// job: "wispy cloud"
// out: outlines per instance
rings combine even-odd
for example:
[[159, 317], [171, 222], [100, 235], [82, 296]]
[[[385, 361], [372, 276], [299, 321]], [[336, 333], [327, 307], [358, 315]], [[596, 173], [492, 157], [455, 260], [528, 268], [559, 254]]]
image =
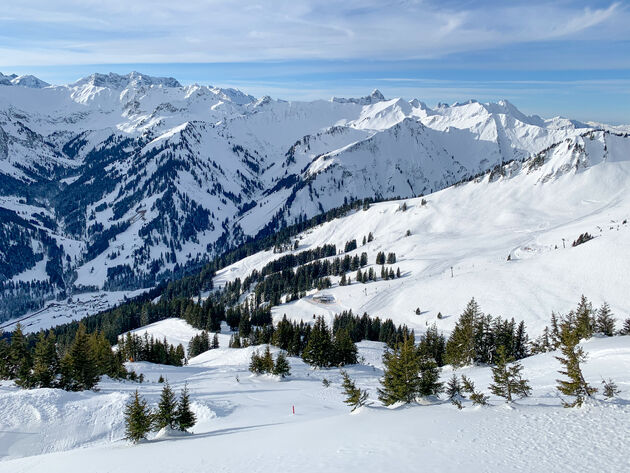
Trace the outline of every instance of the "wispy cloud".
[[611, 39], [630, 40], [628, 8], [620, 3], [605, 3], [595, 7], [572, 1], [534, 4], [522, 1], [498, 2], [452, 2], [397, 0], [382, 1], [368, 0], [284, 0], [270, 1], [194, 0], [175, 2], [171, 0], [80, 0], [22, 0], [18, 2], [6, 2], [0, 15], [0, 66], [39, 64], [253, 61], [308, 59], [392, 59], [439, 58], [452, 53], [498, 48], [510, 44], [547, 41]]

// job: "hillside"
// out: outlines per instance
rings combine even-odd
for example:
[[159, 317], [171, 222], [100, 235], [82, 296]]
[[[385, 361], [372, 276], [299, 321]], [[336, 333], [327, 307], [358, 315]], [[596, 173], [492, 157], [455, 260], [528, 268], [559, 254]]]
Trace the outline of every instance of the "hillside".
[[0, 211], [3, 217], [0, 229], [0, 319], [41, 309], [46, 300], [102, 291], [129, 291], [152, 286], [195, 270], [209, 259], [255, 235], [262, 235], [337, 207], [350, 199], [412, 197], [433, 192], [512, 160], [525, 159], [567, 139], [575, 140], [590, 129], [609, 127], [556, 118], [548, 119], [525, 115], [507, 101], [484, 104], [473, 101], [432, 108], [417, 100], [387, 99], [378, 91], [359, 99], [334, 98], [329, 101], [291, 102], [265, 97], [258, 99], [236, 90], [196, 85], [183, 86], [173, 78], [152, 77], [134, 72], [126, 75], [94, 74], [69, 85], [49, 85], [33, 77], [2, 76], [0, 87]]
[[[566, 313], [573, 308], [583, 293], [597, 304], [608, 302], [619, 319], [625, 319], [630, 312], [626, 292], [625, 272], [630, 262], [630, 139], [601, 132], [595, 132], [554, 146], [541, 155], [524, 162], [515, 162], [466, 183], [419, 198], [379, 203], [298, 235], [296, 254], [328, 243], [342, 249], [347, 241], [356, 239], [359, 247], [349, 255], [367, 253], [370, 268], [380, 275], [382, 266], [374, 264], [378, 252], [395, 252], [397, 263], [385, 267], [401, 270], [401, 278], [357, 283], [354, 272], [349, 274], [353, 281], [349, 286], [339, 286], [340, 277], [332, 276], [332, 288], [320, 291], [333, 297], [333, 302], [321, 303], [313, 298], [314, 290], [299, 300], [273, 307], [274, 318], [278, 320], [285, 314], [294, 320], [309, 319], [315, 314], [329, 317], [349, 308], [358, 314], [387, 317], [423, 332], [428, 324], [436, 323], [440, 329], [448, 332], [467, 301], [474, 297], [486, 313], [525, 321], [531, 331], [537, 335], [548, 322], [552, 311]], [[219, 287], [238, 278], [242, 279], [282, 255], [268, 251], [253, 255], [220, 271], [213, 282]], [[584, 232], [595, 238], [574, 248], [572, 244]], [[371, 232], [374, 238], [372, 242], [361, 243]]]
[[[70, 393], [59, 390], [41, 389], [24, 391], [3, 383], [0, 387], [0, 404], [4, 414], [0, 420], [0, 472], [81, 472], [89, 462], [94, 473], [141, 469], [153, 472], [185, 471], [276, 471], [366, 471], [395, 468], [400, 471], [415, 471], [420, 461], [426, 471], [505, 471], [560, 472], [568, 469], [583, 471], [623, 471], [627, 463], [624, 444], [630, 413], [626, 400], [630, 394], [630, 337], [595, 338], [581, 344], [590, 357], [583, 370], [589, 382], [597, 385], [601, 377], [614, 378], [621, 390], [621, 401], [594, 401], [580, 409], [562, 409], [554, 384], [559, 365], [552, 352], [523, 359], [524, 372], [533, 386], [532, 396], [508, 407], [498, 398], [492, 396], [490, 408], [473, 407], [468, 400], [461, 411], [446, 401], [388, 409], [376, 403], [351, 415], [343, 401], [339, 369], [313, 370], [297, 358], [290, 358], [292, 375], [283, 381], [267, 376], [252, 376], [246, 369], [252, 349], [225, 349], [226, 335], [221, 335], [221, 347], [191, 359], [188, 366], [178, 368], [147, 363], [133, 363], [128, 366], [145, 375], [145, 384], [103, 380], [97, 392]], [[198, 420], [193, 436], [154, 439], [134, 447], [124, 442], [122, 407], [136, 388], [153, 404], [157, 403], [162, 385], [156, 381], [163, 374], [177, 391], [188, 382]], [[367, 389], [374, 401], [382, 367], [382, 343], [360, 342], [359, 350], [363, 363], [346, 368], [362, 389]], [[482, 390], [491, 382], [490, 368], [481, 366], [462, 369]], [[156, 335], [173, 327], [170, 320], [145, 329]], [[325, 377], [332, 383], [328, 389], [321, 384]], [[442, 372], [443, 379], [450, 377], [450, 367]]]

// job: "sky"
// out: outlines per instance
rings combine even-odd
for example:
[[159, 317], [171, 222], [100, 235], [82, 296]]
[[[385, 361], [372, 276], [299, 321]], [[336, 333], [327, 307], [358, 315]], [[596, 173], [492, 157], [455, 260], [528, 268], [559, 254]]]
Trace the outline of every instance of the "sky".
[[256, 96], [268, 95], [289, 100], [307, 100], [337, 96], [363, 96], [378, 88], [388, 97], [417, 98], [431, 105], [476, 99], [482, 101], [510, 100], [524, 112], [614, 123], [630, 123], [630, 1], [626, 1], [450, 0], [435, 1], [415, 0], [313, 0], [241, 1], [222, 0], [22, 0], [4, 3], [0, 12], [0, 73], [33, 74], [53, 84], [69, 83], [93, 72], [137, 72], [175, 77], [184, 84], [195, 83], [234, 87]]

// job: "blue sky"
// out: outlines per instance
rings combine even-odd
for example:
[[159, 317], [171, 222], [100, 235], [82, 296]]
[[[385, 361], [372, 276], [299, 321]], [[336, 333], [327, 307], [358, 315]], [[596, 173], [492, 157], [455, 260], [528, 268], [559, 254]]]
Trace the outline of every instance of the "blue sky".
[[265, 95], [287, 99], [308, 99], [364, 95], [377, 87], [388, 97], [418, 98], [428, 103], [463, 101], [472, 98], [483, 101], [507, 98], [525, 112], [546, 116], [561, 115], [582, 119], [630, 124], [630, 6], [628, 2], [558, 0], [554, 2], [526, 1], [444, 1], [306, 0], [263, 2], [216, 0], [124, 0], [22, 0], [4, 5], [0, 15], [0, 72], [32, 73], [51, 83], [68, 83], [94, 71], [124, 73], [134, 70], [150, 74], [174, 76], [183, 83], [198, 83], [237, 87], [256, 96]]

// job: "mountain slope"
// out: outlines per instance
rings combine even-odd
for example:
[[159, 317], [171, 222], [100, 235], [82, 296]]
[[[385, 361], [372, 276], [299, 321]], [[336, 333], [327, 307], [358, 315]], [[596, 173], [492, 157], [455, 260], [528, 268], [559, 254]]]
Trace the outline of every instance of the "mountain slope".
[[[199, 266], [202, 262], [261, 232], [269, 232], [339, 206], [349, 199], [411, 197], [432, 192], [511, 160], [526, 158], [566, 139], [572, 140], [589, 129], [582, 123], [527, 117], [506, 101], [495, 104], [466, 103], [432, 109], [417, 101], [387, 100], [378, 90], [365, 98], [294, 102], [252, 97], [236, 90], [195, 85], [183, 86], [174, 78], [156, 78], [133, 72], [127, 75], [95, 74], [65, 86], [43, 86], [34, 77], [16, 84], [12, 75], [0, 85], [0, 197], [11, 217], [3, 225], [6, 236], [0, 239], [0, 260], [6, 263], [0, 278], [0, 319], [24, 311], [26, 296], [34, 290], [26, 282], [41, 281], [38, 295], [29, 299], [36, 307], [52, 296], [65, 297], [86, 290], [134, 289], [151, 286]], [[20, 264], [9, 264], [22, 254], [30, 255]]]

